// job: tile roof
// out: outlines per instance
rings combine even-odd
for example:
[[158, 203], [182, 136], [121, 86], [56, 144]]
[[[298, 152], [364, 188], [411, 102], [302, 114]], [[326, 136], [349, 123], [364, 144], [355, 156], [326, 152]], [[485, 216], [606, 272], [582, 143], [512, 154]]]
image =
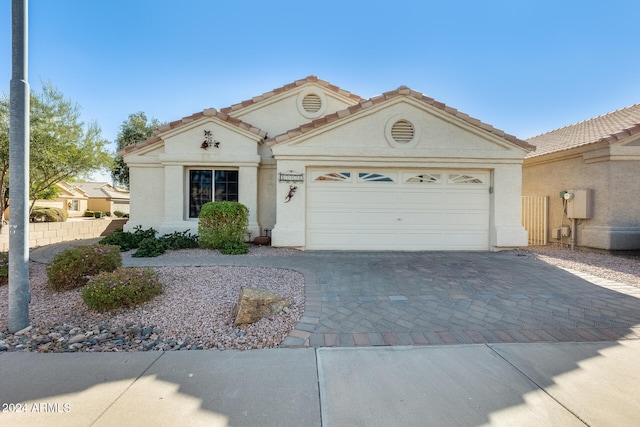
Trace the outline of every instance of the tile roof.
[[268, 134], [264, 131], [238, 119], [232, 117], [225, 113], [218, 111], [214, 108], [210, 108], [202, 111], [172, 122], [165, 124], [154, 130], [154, 135], [146, 140], [126, 147], [118, 152], [119, 155], [127, 154], [145, 147], [162, 141], [161, 134], [173, 129], [183, 126], [204, 117], [215, 117], [223, 121], [264, 138]]
[[316, 76], [307, 76], [307, 77], [293, 82], [268, 92], [264, 93], [249, 100], [244, 101], [222, 109], [220, 111], [224, 113], [230, 113], [258, 103], [285, 92], [310, 83], [315, 83], [329, 90], [358, 102], [363, 101], [363, 98], [320, 79]]
[[384, 93], [375, 97], [360, 102], [343, 110], [330, 114], [282, 134], [268, 139], [267, 144], [272, 145], [280, 143], [353, 114], [359, 111], [370, 108], [394, 98], [402, 96], [408, 96], [419, 100], [429, 105], [452, 115], [474, 126], [499, 137], [528, 150], [535, 150], [535, 146], [480, 121], [445, 104], [424, 95], [405, 86], [400, 86], [398, 89]]
[[529, 153], [528, 157], [534, 157], [603, 141], [610, 144], [633, 135], [640, 133], [640, 104], [636, 104], [590, 119], [555, 130], [531, 138], [527, 140], [538, 148], [535, 153]]
[[74, 182], [70, 184], [79, 189], [89, 197], [94, 198], [129, 199], [129, 192], [112, 186], [112, 185], [106, 182]]

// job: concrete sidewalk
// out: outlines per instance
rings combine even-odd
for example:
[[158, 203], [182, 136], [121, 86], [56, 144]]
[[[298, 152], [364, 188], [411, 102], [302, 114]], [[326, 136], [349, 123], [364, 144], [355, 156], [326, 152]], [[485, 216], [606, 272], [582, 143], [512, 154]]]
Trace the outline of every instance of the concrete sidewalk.
[[17, 353], [0, 354], [0, 425], [23, 426], [111, 426], [174, 426], [416, 426], [527, 425], [544, 426], [633, 426], [640, 425], [640, 371], [636, 368], [640, 355], [640, 340], [616, 342], [578, 343], [493, 344], [416, 347], [310, 348], [239, 351], [217, 351], [47, 354]]

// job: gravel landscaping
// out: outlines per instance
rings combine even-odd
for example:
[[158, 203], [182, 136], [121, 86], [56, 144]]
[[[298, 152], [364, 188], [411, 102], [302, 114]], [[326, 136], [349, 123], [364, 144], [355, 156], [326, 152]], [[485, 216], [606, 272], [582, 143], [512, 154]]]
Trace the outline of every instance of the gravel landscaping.
[[[82, 300], [80, 289], [57, 293], [48, 288], [44, 264], [32, 263], [30, 268], [32, 300], [30, 307], [31, 329], [16, 335], [0, 331], [0, 351], [64, 352], [77, 351], [130, 351], [216, 349], [248, 349], [277, 347], [295, 326], [304, 309], [304, 277], [293, 270], [256, 267], [162, 267], [157, 269], [164, 286], [163, 294], [137, 307], [101, 313], [90, 310]], [[547, 263], [635, 286], [640, 286], [640, 258], [636, 256], [623, 256], [597, 252], [573, 251], [555, 246], [521, 248], [517, 253], [535, 262]], [[242, 286], [272, 291], [290, 301], [290, 307], [281, 313], [247, 326], [233, 326], [233, 310]], [[265, 247], [252, 247], [248, 256], [293, 256], [301, 254], [296, 250]], [[216, 251], [193, 249], [167, 253], [159, 258], [188, 257], [197, 262], [197, 258], [220, 255]], [[8, 308], [8, 286], [1, 286], [0, 291], [0, 325], [6, 328]], [[122, 257], [130, 257], [132, 253], [125, 253]]]
[[547, 263], [561, 268], [570, 269], [602, 278], [634, 286], [640, 287], [640, 254], [612, 254], [605, 252], [578, 250], [573, 251], [565, 247], [548, 245], [546, 246], [532, 246], [521, 249], [520, 253], [538, 261]]
[[[73, 351], [123, 351], [221, 349], [248, 349], [277, 347], [295, 326], [304, 307], [304, 276], [292, 270], [254, 267], [164, 267], [156, 269], [164, 286], [163, 294], [134, 308], [100, 313], [89, 309], [82, 299], [80, 289], [61, 292], [52, 291], [47, 285], [45, 265], [32, 262], [30, 268], [31, 301], [30, 308], [31, 329], [21, 334], [10, 334], [6, 331], [0, 333], [0, 351], [68, 352]], [[289, 300], [290, 306], [281, 313], [249, 325], [233, 326], [233, 311], [242, 286], [271, 291]], [[248, 256], [275, 256], [292, 255], [299, 252], [293, 250], [261, 247], [253, 247]], [[162, 257], [187, 256], [191, 258], [218, 256], [218, 251], [195, 249], [167, 253]], [[0, 325], [6, 325], [8, 309], [8, 285], [0, 288]], [[124, 253], [122, 257], [129, 257], [132, 253]]]

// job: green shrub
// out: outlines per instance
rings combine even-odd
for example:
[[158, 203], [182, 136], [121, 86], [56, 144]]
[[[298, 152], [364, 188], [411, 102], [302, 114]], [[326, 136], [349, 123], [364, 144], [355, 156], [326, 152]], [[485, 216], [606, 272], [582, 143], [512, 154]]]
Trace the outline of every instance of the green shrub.
[[67, 221], [68, 217], [68, 212], [63, 209], [51, 207], [44, 207], [34, 206], [29, 215], [30, 222], [63, 222]]
[[99, 243], [105, 245], [115, 245], [119, 246], [121, 251], [124, 252], [138, 248], [142, 241], [147, 238], [155, 238], [157, 232], [155, 229], [151, 228], [144, 230], [140, 226], [136, 226], [133, 232], [125, 232], [121, 229], [118, 229], [111, 234], [100, 241]]
[[249, 251], [249, 246], [245, 242], [238, 240], [234, 241], [227, 241], [224, 245], [220, 250], [221, 253], [227, 255], [236, 255], [247, 254]]
[[90, 278], [86, 286], [82, 287], [82, 297], [85, 302], [90, 308], [101, 311], [113, 309], [121, 307], [129, 307], [148, 300], [154, 296], [162, 293], [162, 285], [156, 272], [149, 268], [123, 268], [121, 267], [112, 272], [102, 272]]
[[84, 214], [84, 217], [94, 217], [94, 211], [86, 210]]
[[85, 285], [89, 277], [104, 271], [112, 271], [121, 266], [122, 262], [120, 251], [118, 246], [96, 244], [71, 248], [57, 254], [46, 266], [46, 272], [49, 279], [49, 283], [52, 288], [57, 291], [76, 288]]
[[221, 248], [228, 242], [243, 241], [248, 232], [248, 220], [249, 212], [247, 207], [240, 203], [223, 201], [205, 203], [200, 211], [198, 227], [199, 243], [201, 247], [217, 249]]
[[8, 282], [9, 255], [8, 252], [0, 252], [0, 286], [6, 285]]
[[113, 212], [113, 215], [119, 218], [125, 217], [126, 213], [122, 211], [117, 210]]
[[160, 238], [164, 243], [167, 249], [171, 250], [175, 250], [195, 248], [199, 247], [198, 236], [190, 234], [188, 230], [183, 232], [176, 232], [164, 235]]
[[153, 237], [149, 237], [142, 240], [140, 243], [136, 252], [132, 254], [132, 257], [156, 257], [163, 254], [166, 249], [165, 243], [161, 240]]

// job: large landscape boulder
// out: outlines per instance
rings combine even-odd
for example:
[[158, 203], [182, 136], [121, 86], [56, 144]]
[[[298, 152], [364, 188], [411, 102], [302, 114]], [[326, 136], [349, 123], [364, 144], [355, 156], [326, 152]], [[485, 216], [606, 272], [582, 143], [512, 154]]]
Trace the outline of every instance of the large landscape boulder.
[[282, 311], [284, 308], [289, 306], [289, 302], [285, 299], [269, 291], [247, 288], [242, 287], [240, 293], [237, 305], [236, 305], [234, 325], [249, 324]]

